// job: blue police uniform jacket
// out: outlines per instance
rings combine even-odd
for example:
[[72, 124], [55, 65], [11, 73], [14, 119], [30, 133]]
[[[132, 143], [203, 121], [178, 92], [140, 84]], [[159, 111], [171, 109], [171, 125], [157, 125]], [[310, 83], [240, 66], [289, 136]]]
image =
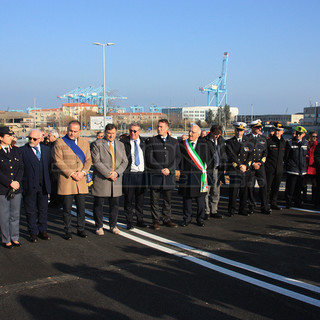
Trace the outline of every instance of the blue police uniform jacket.
[[303, 175], [307, 174], [307, 162], [306, 158], [308, 149], [308, 142], [307, 140], [303, 138], [300, 142], [296, 139], [291, 139], [287, 141], [286, 145], [286, 149], [285, 156], [284, 160], [287, 173], [297, 175]]

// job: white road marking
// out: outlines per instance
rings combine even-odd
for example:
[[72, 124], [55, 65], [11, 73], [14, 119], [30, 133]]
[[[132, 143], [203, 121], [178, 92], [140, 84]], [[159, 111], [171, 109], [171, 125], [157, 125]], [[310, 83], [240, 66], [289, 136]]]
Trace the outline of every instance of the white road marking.
[[[194, 254], [195, 253], [220, 262], [236, 267], [277, 280], [282, 282], [318, 293], [320, 293], [320, 287], [297, 280], [289, 278], [257, 268], [235, 261], [221, 257], [217, 255], [198, 249], [161, 237], [149, 233], [135, 228], [129, 232], [121, 232], [120, 235], [131, 240], [135, 241], [163, 252], [177, 256], [198, 264], [210, 269], [230, 276], [249, 283], [266, 289], [295, 299], [315, 306], [320, 307], [320, 300], [318, 300], [291, 290], [286, 289], [254, 278], [213, 264], [195, 257], [189, 254], [177, 251], [130, 234], [134, 232], [145, 237], [176, 247], [180, 248]], [[94, 220], [90, 218], [85, 219], [92, 224], [94, 224]], [[92, 212], [86, 209], [86, 214], [93, 216]], [[125, 224], [117, 223], [120, 227], [125, 228]], [[106, 229], [110, 229], [108, 225], [105, 224], [102, 226]], [[108, 222], [108, 219], [104, 217], [104, 221]], [[74, 204], [72, 208], [76, 208]]]

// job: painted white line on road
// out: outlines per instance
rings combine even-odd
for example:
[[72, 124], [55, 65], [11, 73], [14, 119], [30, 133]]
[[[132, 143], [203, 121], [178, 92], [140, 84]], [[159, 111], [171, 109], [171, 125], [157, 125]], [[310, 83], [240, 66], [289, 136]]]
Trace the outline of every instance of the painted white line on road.
[[[313, 292], [320, 293], [320, 287], [310, 284], [294, 279], [290, 278], [274, 273], [239, 262], [226, 258], [217, 255], [206, 251], [182, 244], [178, 242], [164, 238], [136, 228], [135, 228], [129, 232], [134, 232], [143, 236], [154, 240], [160, 242], [185, 250], [191, 253], [201, 255], [206, 257], [226, 264], [258, 274], [272, 279], [305, 289]], [[86, 209], [86, 214], [93, 216], [92, 212]], [[125, 228], [125, 224], [119, 223], [118, 224], [120, 227]], [[108, 222], [108, 218], [104, 217], [104, 221]]]
[[306, 289], [313, 292], [320, 293], [320, 287], [310, 284], [294, 279], [290, 278], [261, 269], [229, 259], [225, 258], [209, 252], [205, 251], [186, 245], [177, 242], [161, 237], [148, 233], [139, 229], [133, 229], [132, 231], [137, 233], [143, 236], [148, 237], [160, 242], [177, 247], [196, 254], [201, 255], [214, 260], [233, 266], [258, 274], [262, 275], [266, 277]]
[[[174, 250], [141, 238], [131, 234], [127, 232], [121, 232], [120, 235], [126, 238], [139, 243], [158, 250], [187, 260], [191, 262], [195, 263], [204, 267], [237, 279], [276, 293], [286, 296], [317, 307], [320, 307], [320, 300], [315, 299], [305, 295], [283, 288], [242, 274], [222, 267], [218, 266], [185, 253]], [[92, 224], [94, 224], [94, 222], [91, 218], [86, 220]], [[109, 228], [105, 223], [102, 227]]]
[[[287, 209], [286, 208], [285, 206], [278, 206], [281, 208], [285, 208], [283, 209], [290, 210], [295, 210], [309, 212], [316, 213], [320, 213], [320, 211], [317, 210], [307, 209], [295, 207], [291, 207], [291, 209]], [[229, 198], [224, 196], [220, 196], [221, 200], [222, 199], [228, 200]], [[258, 201], [257, 203], [259, 203]]]
[[[120, 235], [124, 237], [163, 252], [183, 258], [210, 269], [230, 276], [246, 282], [260, 287], [292, 298], [315, 306], [320, 307], [320, 300], [318, 300], [302, 294], [254, 278], [213, 264], [195, 257], [188, 254], [177, 251], [135, 236], [126, 232], [121, 232]], [[235, 266], [241, 266], [238, 268], [242, 268], [252, 272], [261, 274], [271, 278], [297, 286], [307, 289], [311, 291], [319, 292], [319, 287], [315, 286], [293, 279], [288, 278], [253, 267], [220, 257], [211, 253], [180, 244], [176, 242], [158, 236], [152, 235], [146, 232], [140, 230], [137, 233], [142, 235], [167, 244], [178, 246], [191, 252], [202, 253], [208, 254], [210, 258]], [[94, 220], [86, 218], [86, 220], [92, 224], [94, 224]], [[109, 229], [108, 225], [104, 224], [104, 229]], [[92, 213], [88, 210], [85, 212], [92, 216]], [[108, 219], [104, 217], [104, 221], [108, 221]], [[137, 229], [133, 229], [132, 231], [137, 231]], [[74, 212], [73, 215], [77, 215]]]

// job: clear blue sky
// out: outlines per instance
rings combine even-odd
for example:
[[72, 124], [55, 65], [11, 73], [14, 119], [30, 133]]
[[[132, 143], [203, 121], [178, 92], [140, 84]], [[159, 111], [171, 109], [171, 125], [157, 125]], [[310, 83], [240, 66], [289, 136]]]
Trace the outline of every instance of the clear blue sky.
[[118, 103], [124, 106], [155, 104], [161, 106], [206, 105], [206, 95], [199, 92], [198, 88], [212, 82], [221, 72], [223, 53], [229, 51], [229, 59], [227, 85], [229, 105], [239, 107], [241, 113], [251, 113], [251, 103], [255, 113], [285, 113], [287, 107], [289, 113], [299, 112], [311, 102], [320, 101], [319, 57], [320, 49], [320, 26], [319, 22], [320, 0], [299, 1], [295, 0], [237, 0], [221, 1], [209, 0], [197, 1], [163, 0], [159, 1], [147, 0], [106, 0], [76, 1], [0, 0], [1, 8], [0, 33], [1, 44], [0, 57], [0, 109], [17, 109], [33, 106], [35, 97], [37, 107], [58, 107], [63, 102], [55, 97], [78, 87], [97, 86], [102, 85], [102, 49], [91, 42], [115, 42], [114, 46], [106, 48], [107, 68], [107, 87], [129, 99]]

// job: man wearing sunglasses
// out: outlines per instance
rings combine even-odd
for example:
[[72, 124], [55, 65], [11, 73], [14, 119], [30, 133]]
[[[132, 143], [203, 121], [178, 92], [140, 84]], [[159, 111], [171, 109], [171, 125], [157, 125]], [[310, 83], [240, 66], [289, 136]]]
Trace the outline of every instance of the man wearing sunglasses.
[[294, 129], [295, 135], [292, 139], [288, 140], [286, 144], [286, 149], [284, 159], [285, 164], [287, 173], [286, 180], [285, 198], [286, 200], [286, 208], [289, 209], [292, 207], [293, 202], [297, 207], [301, 207], [302, 198], [301, 195], [303, 184], [303, 178], [307, 173], [307, 163], [306, 159], [308, 150], [308, 141], [304, 138], [307, 131], [304, 127], [300, 126], [296, 126]]
[[30, 234], [30, 242], [34, 243], [38, 242], [38, 238], [45, 240], [50, 240], [47, 230], [48, 199], [48, 195], [51, 191], [51, 184], [49, 171], [51, 162], [51, 149], [40, 142], [41, 140], [42, 132], [37, 129], [32, 129], [29, 134], [29, 143], [20, 148], [23, 157], [24, 167], [25, 168], [22, 182], [23, 190], [23, 197], [24, 205], [28, 226], [28, 230]]
[[129, 135], [121, 140], [120, 141], [124, 144], [126, 153], [128, 160], [128, 164], [123, 176], [124, 207], [127, 223], [127, 229], [129, 230], [133, 228], [133, 213], [134, 209], [137, 219], [137, 227], [146, 227], [143, 218], [143, 212], [144, 196], [146, 188], [145, 154], [145, 141], [146, 139], [140, 136], [141, 132], [140, 124], [134, 123], [129, 126]]

